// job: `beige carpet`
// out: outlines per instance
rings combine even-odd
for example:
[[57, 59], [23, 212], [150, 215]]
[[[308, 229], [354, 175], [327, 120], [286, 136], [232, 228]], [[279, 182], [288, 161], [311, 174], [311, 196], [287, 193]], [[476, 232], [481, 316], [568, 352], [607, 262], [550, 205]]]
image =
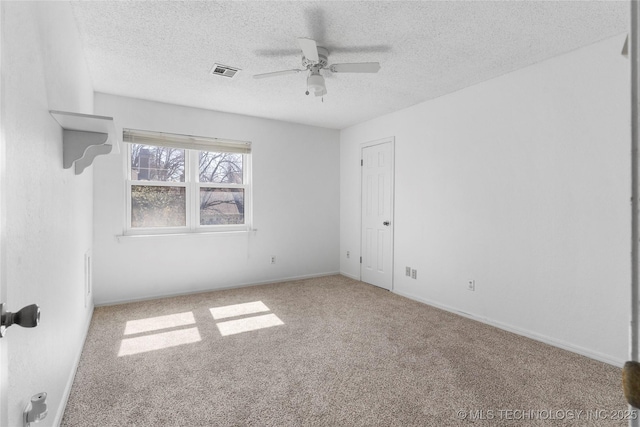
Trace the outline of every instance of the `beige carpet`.
[[626, 425], [626, 421], [611, 420], [626, 410], [620, 383], [620, 369], [406, 299], [384, 290], [340, 276], [320, 278], [96, 308], [63, 421], [62, 426], [426, 426], [473, 425]]

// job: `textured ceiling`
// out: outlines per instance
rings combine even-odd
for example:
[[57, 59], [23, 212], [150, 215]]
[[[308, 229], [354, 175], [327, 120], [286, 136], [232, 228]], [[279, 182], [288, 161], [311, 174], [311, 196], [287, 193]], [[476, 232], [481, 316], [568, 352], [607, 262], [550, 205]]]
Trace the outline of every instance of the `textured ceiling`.
[[[72, 2], [95, 91], [100, 92], [339, 129], [443, 95], [551, 57], [627, 31], [629, 16], [627, 1], [441, 1], [393, 2], [373, 1], [345, 2], [216, 1], [204, 2], [107, 2]], [[301, 59], [297, 44], [297, 37], [310, 37], [329, 50], [329, 63], [379, 61], [382, 69], [376, 74], [325, 74], [328, 94], [323, 99], [305, 95], [307, 74], [301, 73], [258, 80], [251, 78], [255, 74], [299, 68]], [[243, 69], [234, 79], [210, 75], [210, 70], [215, 62]]]

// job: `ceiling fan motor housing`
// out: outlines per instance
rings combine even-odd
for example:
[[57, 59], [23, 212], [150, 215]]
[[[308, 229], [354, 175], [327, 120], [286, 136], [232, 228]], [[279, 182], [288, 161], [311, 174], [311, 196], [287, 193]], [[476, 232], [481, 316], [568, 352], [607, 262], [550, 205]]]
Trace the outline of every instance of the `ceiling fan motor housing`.
[[312, 67], [320, 69], [326, 67], [328, 63], [328, 56], [329, 52], [326, 48], [317, 46], [319, 60], [317, 63], [308, 59], [304, 55], [302, 58], [302, 63], [303, 67], [308, 68]]

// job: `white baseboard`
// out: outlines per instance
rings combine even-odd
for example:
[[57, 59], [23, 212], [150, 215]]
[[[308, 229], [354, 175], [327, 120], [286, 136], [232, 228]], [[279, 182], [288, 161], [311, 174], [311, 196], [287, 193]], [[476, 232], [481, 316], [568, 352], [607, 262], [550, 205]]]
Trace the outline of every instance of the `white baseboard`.
[[332, 272], [318, 273], [312, 274], [271, 279], [264, 281], [249, 282], [232, 285], [185, 292], [165, 293], [151, 295], [139, 298], [124, 299], [118, 300], [111, 300], [95, 304], [95, 307], [107, 306], [144, 301], [188, 295], [204, 293], [220, 290], [224, 290], [255, 286], [300, 280], [335, 275], [341, 274], [337, 271]]
[[56, 412], [53, 424], [55, 426], [60, 426], [64, 414], [74, 381], [86, 340], [91, 322], [92, 320], [94, 307], [91, 307], [90, 314], [86, 323], [82, 343], [75, 358], [73, 368], [69, 374], [60, 404]]
[[622, 367], [626, 361], [614, 358], [608, 355], [597, 352], [562, 341], [557, 340], [534, 332], [515, 327], [487, 318], [475, 316], [475, 315], [460, 311], [452, 307], [410, 294], [403, 292], [393, 290], [394, 293], [425, 304], [489, 325], [510, 332], [556, 347], [605, 363], [618, 367]]
[[344, 276], [355, 280], [360, 281], [360, 277], [344, 272], [340, 272], [339, 274]]

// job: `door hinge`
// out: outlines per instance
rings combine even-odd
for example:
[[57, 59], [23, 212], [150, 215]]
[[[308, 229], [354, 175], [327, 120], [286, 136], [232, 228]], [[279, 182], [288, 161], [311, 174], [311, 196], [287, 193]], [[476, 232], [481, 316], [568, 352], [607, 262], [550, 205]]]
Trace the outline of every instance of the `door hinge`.
[[360, 263], [362, 263], [362, 257], [360, 257]]
[[363, 166], [363, 159], [361, 159], [361, 166]]

